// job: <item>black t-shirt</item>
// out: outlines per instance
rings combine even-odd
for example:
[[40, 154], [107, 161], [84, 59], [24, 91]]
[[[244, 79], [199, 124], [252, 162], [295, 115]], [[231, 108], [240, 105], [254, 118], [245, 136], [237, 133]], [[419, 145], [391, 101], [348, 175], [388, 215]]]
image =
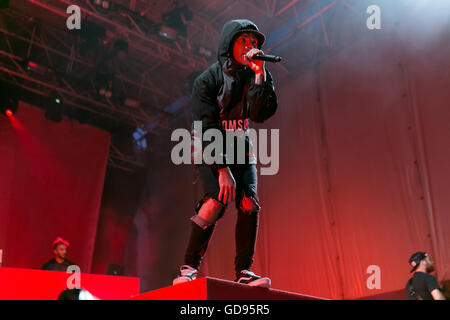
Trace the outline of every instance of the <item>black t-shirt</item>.
[[412, 278], [408, 282], [405, 287], [407, 295], [409, 300], [416, 300], [416, 297], [410, 295], [410, 284], [412, 284], [413, 288], [417, 295], [421, 297], [424, 300], [433, 300], [431, 292], [436, 289], [441, 289], [435, 277], [429, 274], [421, 272], [415, 272]]
[[68, 267], [71, 265], [74, 265], [74, 263], [68, 260], [64, 260], [64, 262], [60, 263], [58, 263], [54, 258], [52, 259], [43, 265], [41, 269], [44, 270], [55, 271], [59, 271], [66, 272]]

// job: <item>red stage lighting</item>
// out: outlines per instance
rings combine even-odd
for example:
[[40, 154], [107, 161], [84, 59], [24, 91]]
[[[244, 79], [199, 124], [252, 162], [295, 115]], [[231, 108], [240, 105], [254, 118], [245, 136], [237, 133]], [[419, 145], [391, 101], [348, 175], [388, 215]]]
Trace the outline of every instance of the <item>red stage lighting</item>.
[[11, 86], [7, 85], [0, 81], [0, 88], [2, 88], [0, 95], [0, 117], [3, 116], [11, 117], [17, 112], [18, 106], [18, 102], [20, 95], [20, 93], [16, 87]]
[[40, 65], [35, 62], [31, 61], [27, 61], [26, 64], [26, 70], [39, 74], [43, 76], [49, 75], [49, 74], [53, 73], [53, 71], [45, 66], [44, 65]]

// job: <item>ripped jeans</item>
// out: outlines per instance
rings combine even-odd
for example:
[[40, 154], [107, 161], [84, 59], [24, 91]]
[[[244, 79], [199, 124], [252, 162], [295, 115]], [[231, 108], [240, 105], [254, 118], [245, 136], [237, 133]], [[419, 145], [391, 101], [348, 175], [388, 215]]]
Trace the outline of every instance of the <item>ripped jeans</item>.
[[[257, 194], [257, 170], [255, 165], [251, 164], [237, 164], [229, 166], [236, 183], [236, 193], [235, 204], [238, 214], [235, 230], [235, 243], [236, 247], [235, 266], [235, 271], [238, 272], [242, 270], [249, 269], [253, 262], [258, 226], [260, 206]], [[184, 259], [185, 264], [198, 269], [204, 255], [206, 251], [215, 226], [215, 223], [208, 226], [201, 226], [195, 222], [196, 214], [192, 219], [192, 226], [191, 233]], [[206, 166], [198, 166], [199, 176], [199, 180], [202, 186], [203, 197], [197, 204], [196, 212], [198, 212], [205, 201], [211, 198], [217, 201], [220, 189], [218, 182], [218, 173], [217, 168]]]

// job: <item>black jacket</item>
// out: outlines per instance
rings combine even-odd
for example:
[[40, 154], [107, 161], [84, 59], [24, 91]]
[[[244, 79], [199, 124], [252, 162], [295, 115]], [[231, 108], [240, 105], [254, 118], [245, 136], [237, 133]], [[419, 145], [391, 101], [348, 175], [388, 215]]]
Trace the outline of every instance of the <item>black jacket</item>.
[[[193, 86], [191, 106], [192, 121], [202, 121], [202, 132], [212, 128], [218, 129], [223, 132], [230, 129], [241, 129], [245, 131], [249, 129], [248, 120], [261, 123], [270, 118], [275, 112], [277, 108], [277, 97], [275, 93], [271, 73], [266, 69], [266, 81], [260, 85], [255, 84], [254, 72], [248, 67], [237, 63], [232, 56], [232, 48], [234, 41], [240, 33], [252, 30], [258, 33], [258, 47], [261, 47], [264, 38], [259, 32], [255, 24], [248, 20], [233, 20], [226, 23], [223, 28], [218, 51], [218, 61], [212, 65], [196, 78]], [[247, 155], [253, 157], [250, 140], [246, 137], [246, 144], [249, 149]], [[224, 145], [224, 164], [217, 164], [217, 168], [222, 168], [226, 166], [226, 150]], [[203, 150], [211, 142], [203, 142]]]
[[65, 259], [63, 263], [58, 263], [55, 258], [53, 258], [44, 264], [41, 268], [43, 270], [55, 271], [59, 271], [66, 272], [68, 267], [72, 265], [74, 265], [76, 264], [72, 262], [66, 259]]

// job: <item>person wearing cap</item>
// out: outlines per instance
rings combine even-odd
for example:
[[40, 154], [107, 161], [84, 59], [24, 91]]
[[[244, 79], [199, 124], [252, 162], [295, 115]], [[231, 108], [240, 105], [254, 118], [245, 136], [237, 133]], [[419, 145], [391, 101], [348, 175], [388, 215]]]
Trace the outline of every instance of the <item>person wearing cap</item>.
[[409, 262], [412, 267], [410, 273], [414, 272], [413, 277], [407, 281], [405, 290], [407, 294], [408, 300], [446, 300], [435, 277], [429, 274], [434, 271], [434, 266], [427, 253], [423, 252], [416, 252], [410, 257]]
[[61, 271], [66, 272], [67, 268], [71, 265], [75, 265], [76, 264], [66, 259], [68, 247], [70, 246], [69, 242], [68, 242], [60, 237], [57, 237], [53, 244], [53, 251], [54, 257], [43, 265], [41, 269], [51, 271]]
[[[234, 148], [238, 145], [237, 138], [245, 145], [245, 163], [237, 163], [238, 156], [235, 148], [234, 157], [228, 154], [226, 145], [219, 156], [220, 161], [195, 163], [202, 188], [202, 197], [197, 204], [194, 215], [191, 219], [191, 232], [184, 258], [184, 263], [177, 278], [173, 280], [173, 285], [196, 279], [199, 267], [205, 253], [216, 223], [223, 215], [229, 202], [234, 201], [238, 214], [235, 232], [236, 253], [234, 262], [235, 266], [236, 282], [253, 286], [270, 287], [270, 279], [256, 275], [249, 269], [252, 265], [258, 226], [259, 214], [261, 208], [257, 194], [257, 180], [256, 157], [253, 151], [253, 145], [248, 135], [238, 133], [249, 133], [249, 121], [262, 123], [274, 115], [278, 104], [271, 74], [265, 67], [265, 62], [251, 59], [257, 54], [263, 54], [262, 47], [265, 37], [254, 23], [246, 19], [230, 20], [223, 26], [218, 49], [218, 60], [197, 77], [194, 82], [192, 92], [191, 109], [194, 143], [194, 159], [197, 152], [195, 140], [196, 132], [195, 122], [201, 122], [201, 134], [210, 129], [215, 129], [221, 132], [225, 145], [230, 143], [226, 141], [227, 131], [235, 133]], [[212, 142], [202, 139], [201, 144], [203, 150]]]

